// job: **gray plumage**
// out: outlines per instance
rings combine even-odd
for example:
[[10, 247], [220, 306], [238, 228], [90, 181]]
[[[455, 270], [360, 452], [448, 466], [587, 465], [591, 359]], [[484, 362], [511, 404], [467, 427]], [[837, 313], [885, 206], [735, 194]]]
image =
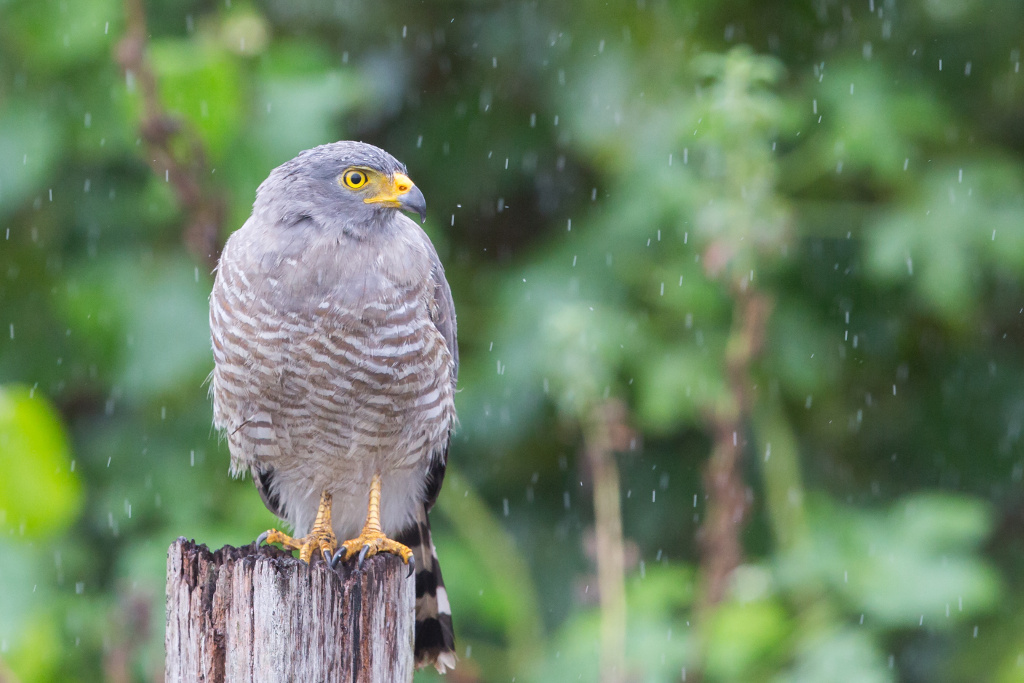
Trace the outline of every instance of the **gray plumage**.
[[[227, 433], [233, 474], [250, 473], [267, 506], [302, 534], [310, 531], [322, 490], [333, 493], [332, 527], [339, 540], [356, 537], [366, 518], [367, 495], [374, 472], [381, 476], [381, 523], [383, 532], [413, 549], [419, 573], [417, 584], [417, 663], [435, 663], [439, 670], [455, 665], [450, 610], [430, 536], [427, 516], [443, 481], [450, 434], [455, 421], [454, 396], [458, 365], [455, 311], [442, 265], [427, 235], [396, 206], [365, 202], [366, 194], [341, 183], [341, 173], [352, 166], [372, 169], [388, 179], [406, 168], [385, 151], [364, 143], [338, 142], [309, 150], [274, 170], [259, 188], [251, 217], [228, 241], [221, 256], [211, 299], [211, 326], [215, 363], [212, 384], [215, 425]], [[422, 212], [422, 195], [413, 187], [418, 201], [409, 206]]]

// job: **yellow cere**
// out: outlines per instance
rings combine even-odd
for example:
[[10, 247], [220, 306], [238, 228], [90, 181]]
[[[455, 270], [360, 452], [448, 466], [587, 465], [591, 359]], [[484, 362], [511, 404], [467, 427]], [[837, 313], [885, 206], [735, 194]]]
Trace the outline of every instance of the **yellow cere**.
[[364, 199], [364, 203], [384, 203], [396, 206], [399, 206], [399, 197], [408, 193], [415, 185], [408, 176], [402, 173], [395, 173], [389, 180], [386, 176], [381, 176], [379, 182], [375, 177], [375, 182], [378, 182], [379, 188], [376, 194]]

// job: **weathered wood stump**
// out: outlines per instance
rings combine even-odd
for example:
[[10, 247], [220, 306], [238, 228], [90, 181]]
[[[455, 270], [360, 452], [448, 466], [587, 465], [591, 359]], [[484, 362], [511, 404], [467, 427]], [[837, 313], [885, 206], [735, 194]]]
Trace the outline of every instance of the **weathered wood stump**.
[[325, 682], [411, 681], [413, 676], [414, 586], [399, 558], [389, 555], [370, 557], [359, 571], [351, 561], [333, 570], [321, 561], [311, 567], [276, 548], [251, 545], [238, 548], [227, 546], [211, 553], [206, 547], [180, 538], [169, 547], [167, 571], [166, 683], [187, 682], [256, 681], [263, 683], [294, 681]]

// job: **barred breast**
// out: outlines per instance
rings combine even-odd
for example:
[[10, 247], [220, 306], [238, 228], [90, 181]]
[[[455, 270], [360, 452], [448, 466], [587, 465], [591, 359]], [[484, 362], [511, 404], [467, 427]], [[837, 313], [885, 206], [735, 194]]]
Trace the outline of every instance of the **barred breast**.
[[385, 533], [395, 533], [411, 524], [423, 502], [427, 468], [434, 453], [444, 448], [454, 417], [453, 355], [431, 318], [432, 288], [429, 255], [411, 233], [389, 245], [387, 254], [370, 249], [350, 250], [336, 237], [314, 233], [299, 245], [271, 238], [249, 223], [233, 235], [222, 256], [211, 298], [211, 325], [215, 364], [212, 382], [215, 424], [226, 431], [235, 474], [251, 469], [272, 472], [271, 485], [282, 515], [302, 535], [310, 529], [322, 489], [334, 495], [333, 523], [338, 538], [354, 537], [364, 522], [367, 491], [374, 472], [382, 478], [382, 523]]

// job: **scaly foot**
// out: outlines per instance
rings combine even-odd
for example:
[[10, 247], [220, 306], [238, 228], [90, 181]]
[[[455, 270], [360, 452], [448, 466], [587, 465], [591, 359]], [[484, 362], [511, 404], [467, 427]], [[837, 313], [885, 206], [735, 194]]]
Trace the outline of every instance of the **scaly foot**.
[[339, 548], [333, 563], [349, 559], [358, 554], [358, 564], [360, 568], [366, 558], [383, 552], [398, 555], [407, 564], [414, 565], [413, 553], [408, 547], [387, 537], [382, 532], [369, 530], [364, 528], [359, 537], [345, 541]]
[[339, 561], [346, 560], [358, 554], [360, 569], [366, 558], [384, 552], [398, 555], [410, 568], [410, 576], [414, 569], [415, 563], [412, 551], [406, 546], [388, 538], [382, 531], [380, 524], [380, 506], [381, 484], [380, 477], [375, 474], [372, 478], [370, 487], [367, 519], [363, 529], [358, 537], [345, 541], [334, 556], [331, 566], [336, 566]]
[[331, 525], [331, 511], [332, 495], [325, 490], [321, 496], [319, 507], [312, 530], [304, 537], [296, 539], [274, 529], [269, 530], [260, 535], [257, 540], [257, 545], [268, 543], [280, 543], [287, 550], [299, 550], [299, 558], [308, 564], [311, 562], [314, 550], [319, 550], [325, 561], [331, 564], [335, 551], [338, 547], [337, 540]]

